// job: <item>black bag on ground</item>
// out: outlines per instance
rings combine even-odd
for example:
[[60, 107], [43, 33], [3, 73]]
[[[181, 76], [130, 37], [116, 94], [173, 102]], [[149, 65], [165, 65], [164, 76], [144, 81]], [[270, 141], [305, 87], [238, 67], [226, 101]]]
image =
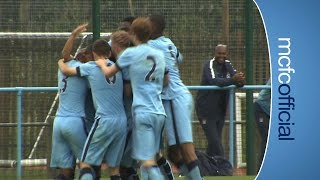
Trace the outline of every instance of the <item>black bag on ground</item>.
[[233, 174], [233, 168], [230, 162], [225, 158], [220, 156], [216, 156], [212, 157], [203, 152], [199, 151], [196, 151], [196, 154], [198, 158], [199, 162], [199, 166], [200, 172], [202, 176], [232, 176]]

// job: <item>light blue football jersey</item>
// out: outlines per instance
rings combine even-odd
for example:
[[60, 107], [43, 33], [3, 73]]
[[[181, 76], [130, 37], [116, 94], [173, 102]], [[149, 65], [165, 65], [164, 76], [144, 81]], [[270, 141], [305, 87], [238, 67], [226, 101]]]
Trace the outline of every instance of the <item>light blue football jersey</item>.
[[178, 57], [178, 51], [176, 47], [172, 41], [168, 38], [162, 36], [154, 40], [149, 40], [148, 43], [151, 47], [153, 47], [162, 51], [164, 55], [166, 66], [166, 70], [168, 71], [169, 77], [169, 82], [167, 86], [163, 88], [162, 97], [162, 99], [168, 100], [172, 99], [178, 94], [182, 92], [190, 93], [189, 92], [187, 88], [183, 83], [180, 77], [178, 65], [178, 61], [182, 61], [182, 60], [178, 58], [183, 56], [179, 55]]
[[[123, 80], [121, 72], [116, 73], [113, 77], [109, 78], [105, 76], [99, 67], [94, 61], [91, 61], [86, 63], [79, 66], [78, 69], [78, 75], [87, 77], [91, 88], [94, 103], [96, 111], [96, 116], [103, 117], [108, 117], [112, 118], [114, 116], [117, 118], [125, 118], [125, 115], [123, 103]], [[113, 63], [109, 60], [108, 66]], [[121, 117], [118, 116], [121, 115]]]
[[[73, 76], [68, 76], [64, 75], [59, 69], [58, 74], [58, 86], [60, 94], [59, 95], [59, 107], [57, 111], [56, 116], [71, 117], [85, 117], [85, 103], [87, 95], [89, 89], [89, 85], [87, 79], [81, 77]], [[76, 67], [82, 64], [81, 62], [74, 60], [70, 61], [66, 63], [71, 67]]]
[[130, 77], [133, 94], [133, 100], [132, 109], [133, 113], [145, 112], [166, 115], [162, 104], [161, 97], [161, 93], [163, 86], [163, 79], [164, 75], [165, 65], [164, 57], [162, 52], [153, 48], [146, 44], [142, 44], [135, 47], [131, 47], [126, 49], [119, 57], [116, 63], [119, 68], [123, 71], [127, 71], [127, 72]]

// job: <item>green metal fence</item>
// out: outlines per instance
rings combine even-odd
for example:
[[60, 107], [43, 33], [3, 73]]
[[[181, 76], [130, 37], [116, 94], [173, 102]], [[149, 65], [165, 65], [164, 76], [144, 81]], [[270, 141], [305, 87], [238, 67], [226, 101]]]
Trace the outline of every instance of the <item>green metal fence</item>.
[[[10, 87], [8, 88], [0, 88], [0, 93], [12, 92], [16, 92], [16, 107], [15, 111], [17, 119], [16, 118], [16, 123], [0, 123], [0, 128], [6, 128], [11, 127], [16, 128], [16, 148], [11, 148], [11, 151], [15, 149], [17, 150], [11, 154], [17, 153], [16, 154], [13, 159], [8, 156], [4, 159], [0, 160], [0, 168], [7, 168], [16, 169], [16, 174], [14, 175], [13, 173], [8, 176], [6, 173], [0, 176], [6, 177], [16, 177], [17, 179], [26, 178], [30, 176], [28, 173], [23, 176], [23, 172], [22, 168], [23, 166], [27, 167], [42, 166], [46, 173], [39, 174], [39, 178], [44, 178], [42, 177], [49, 174], [50, 170], [49, 166], [51, 150], [51, 130], [52, 120], [47, 119], [46, 118], [44, 122], [32, 123], [25, 122], [23, 118], [24, 117], [23, 110], [23, 95], [29, 92], [44, 92], [51, 91], [56, 92], [58, 88], [56, 87]], [[228, 126], [228, 149], [229, 153], [228, 158], [232, 165], [237, 168], [234, 163], [236, 163], [235, 159], [235, 154], [236, 148], [234, 147], [236, 134], [234, 130], [235, 130], [235, 124], [239, 124], [239, 122], [235, 122], [235, 94], [236, 86], [232, 85], [227, 87], [209, 86], [187, 86], [191, 90], [213, 90], [222, 89], [229, 90], [229, 112], [228, 119], [229, 117]], [[23, 139], [31, 135], [24, 132], [23, 127], [41, 127], [40, 131], [38, 131], [38, 135], [34, 142], [31, 152], [27, 154], [23, 150], [27, 148]], [[247, 90], [272, 88], [266, 85], [258, 86], [247, 85], [239, 89]], [[41, 144], [38, 148], [39, 140], [43, 139], [45, 146], [45, 151], [41, 150]], [[34, 158], [33, 155], [35, 151], [39, 152], [39, 156], [38, 159]], [[49, 111], [50, 116], [51, 112], [54, 106], [52, 105]], [[196, 122], [193, 125], [193, 129], [197, 128]], [[47, 134], [42, 132], [46, 129]], [[195, 142], [197, 148], [198, 142]], [[254, 157], [254, 154], [249, 155]], [[254, 143], [252, 142], [245, 142], [248, 143]], [[205, 146], [201, 148], [207, 148]], [[36, 169], [33, 170], [36, 172]]]

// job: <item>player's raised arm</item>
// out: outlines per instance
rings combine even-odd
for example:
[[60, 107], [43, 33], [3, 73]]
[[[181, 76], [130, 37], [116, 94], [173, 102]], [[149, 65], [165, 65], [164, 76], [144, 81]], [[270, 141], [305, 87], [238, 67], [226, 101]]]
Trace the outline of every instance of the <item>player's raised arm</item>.
[[63, 58], [65, 62], [68, 61], [73, 58], [71, 54], [71, 53], [75, 39], [83, 32], [85, 32], [87, 29], [88, 23], [84, 23], [86, 24], [82, 24], [75, 28], [72, 32], [72, 33], [65, 44], [65, 45], [62, 51]]
[[58, 62], [59, 68], [63, 74], [68, 75], [77, 75], [77, 69], [73, 67], [68, 66], [64, 61], [64, 59], [60, 59]]

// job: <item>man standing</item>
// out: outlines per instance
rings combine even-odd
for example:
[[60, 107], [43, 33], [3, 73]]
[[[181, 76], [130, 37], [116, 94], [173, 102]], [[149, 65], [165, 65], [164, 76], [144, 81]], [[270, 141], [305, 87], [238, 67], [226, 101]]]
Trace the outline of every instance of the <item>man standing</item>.
[[[199, 90], [196, 99], [196, 112], [199, 120], [206, 136], [208, 143], [207, 154], [211, 156], [224, 156], [224, 153], [222, 143], [222, 132], [224, 125], [228, 99], [228, 91], [222, 90]], [[227, 46], [220, 44], [215, 47], [215, 54], [214, 58], [206, 62], [203, 67], [203, 71], [202, 76], [201, 85], [215, 85], [221, 87], [231, 85], [243, 86], [245, 78], [243, 73], [236, 71], [229, 60], [227, 60]]]

